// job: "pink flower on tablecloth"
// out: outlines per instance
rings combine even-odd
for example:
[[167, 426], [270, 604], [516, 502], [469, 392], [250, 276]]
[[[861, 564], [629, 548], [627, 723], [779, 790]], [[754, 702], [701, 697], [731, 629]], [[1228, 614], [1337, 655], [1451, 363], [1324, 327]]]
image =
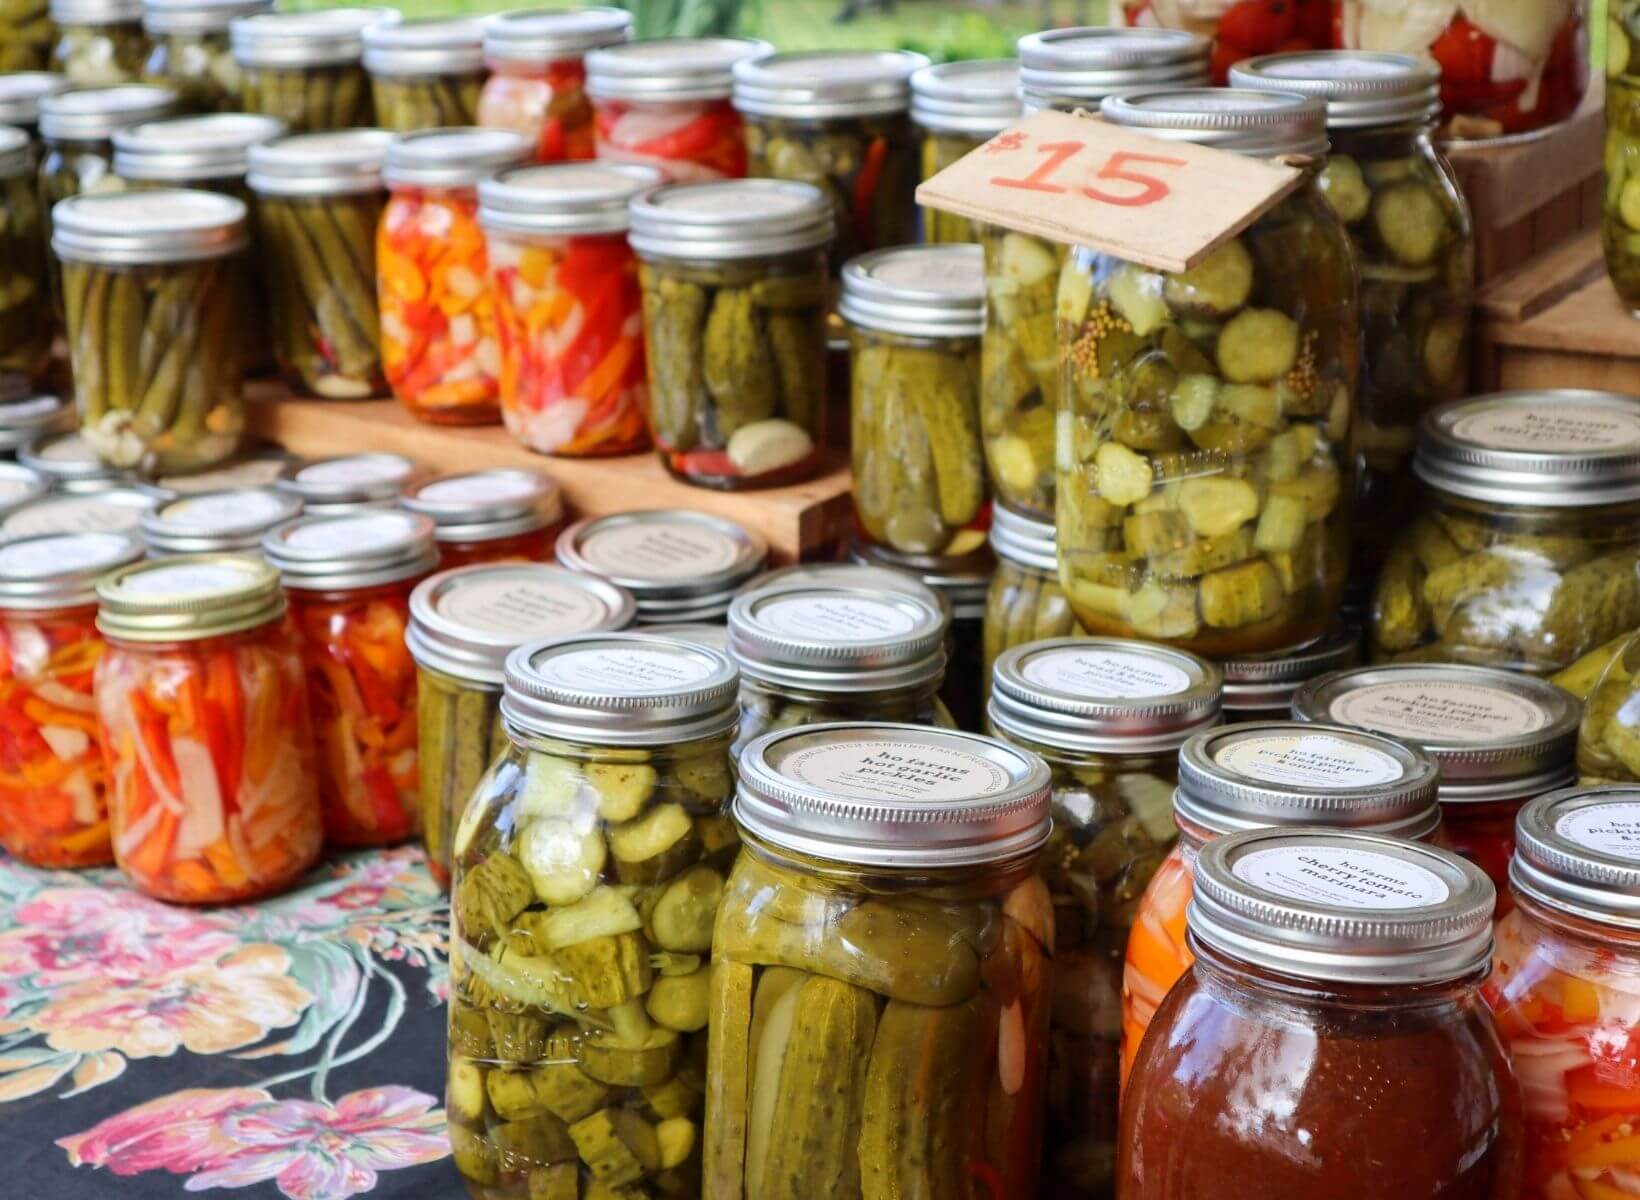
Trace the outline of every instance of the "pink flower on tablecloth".
[[58, 1139], [73, 1166], [87, 1165], [106, 1168], [125, 1177], [157, 1169], [186, 1174], [227, 1160], [238, 1146], [219, 1131], [222, 1118], [235, 1111], [271, 1099], [263, 1089], [234, 1088], [230, 1089], [189, 1089], [165, 1095], [110, 1117], [86, 1132]]
[[29, 980], [44, 991], [88, 981], [107, 986], [208, 963], [237, 948], [238, 939], [210, 919], [192, 911], [168, 906], [131, 892], [69, 887], [43, 890], [11, 914], [10, 927], [0, 932], [0, 976]]

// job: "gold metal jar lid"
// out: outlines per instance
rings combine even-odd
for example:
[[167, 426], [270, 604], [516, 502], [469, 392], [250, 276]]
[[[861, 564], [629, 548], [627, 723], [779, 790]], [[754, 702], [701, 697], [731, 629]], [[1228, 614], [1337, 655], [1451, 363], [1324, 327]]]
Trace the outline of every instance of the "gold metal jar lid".
[[139, 563], [108, 575], [98, 586], [98, 627], [106, 636], [132, 642], [156, 643], [199, 640], [242, 632], [280, 619], [286, 611], [286, 601], [277, 571], [263, 561], [245, 555], [215, 554], [179, 557]]

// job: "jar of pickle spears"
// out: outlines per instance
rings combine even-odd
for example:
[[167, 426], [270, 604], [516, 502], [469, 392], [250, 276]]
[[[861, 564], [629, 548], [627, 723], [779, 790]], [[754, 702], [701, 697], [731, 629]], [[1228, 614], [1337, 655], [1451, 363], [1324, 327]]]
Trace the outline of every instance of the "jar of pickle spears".
[[989, 541], [997, 562], [989, 588], [983, 621], [983, 686], [988, 697], [992, 683], [993, 663], [1003, 651], [1026, 643], [1069, 636], [1084, 636], [1059, 583], [1053, 525], [1034, 519], [999, 503], [993, 507]]
[[29, 393], [46, 382], [55, 332], [48, 270], [47, 239], [36, 186], [35, 155], [27, 134], [21, 129], [0, 125], [0, 236], [0, 397]]
[[466, 17], [376, 24], [363, 31], [363, 65], [370, 77], [376, 125], [398, 132], [438, 127], [471, 126], [478, 122], [479, 95], [485, 78], [482, 44], [483, 26], [481, 19]]
[[[30, 445], [46, 437], [70, 432], [75, 425], [72, 400], [52, 394], [33, 395], [25, 393], [22, 398], [0, 404], [0, 459], [9, 459], [26, 452]], [[47, 482], [41, 475], [43, 493]]]
[[[910, 116], [921, 139], [920, 180], [927, 180], [953, 164], [1020, 119], [1019, 66], [1015, 59], [957, 61], [918, 68], [910, 77], [911, 97]], [[937, 210], [921, 210], [922, 240], [929, 243], [967, 243], [979, 241], [978, 231], [970, 219]]]
[[1601, 230], [1607, 270], [1619, 299], [1631, 312], [1640, 313], [1640, 6], [1633, 0], [1609, 0], [1609, 14], [1606, 29], [1606, 76], [1604, 173]]
[[142, 81], [170, 87], [178, 93], [189, 111], [201, 113], [236, 112], [241, 108], [242, 76], [230, 48], [229, 27], [235, 18], [273, 10], [273, 0], [143, 0], [142, 23], [152, 45], [141, 71]]
[[375, 120], [369, 81], [362, 64], [364, 29], [381, 22], [398, 22], [398, 12], [389, 8], [345, 7], [311, 11], [282, 11], [261, 13], [233, 20], [229, 30], [233, 57], [241, 72], [241, 106], [246, 111], [280, 117], [293, 133], [371, 126]]
[[[1300, 52], [1326, 50], [1334, 45], [1334, 9], [1341, 0], [1190, 0], [1182, 5], [1173, 0], [1118, 0], [1113, 14], [1122, 24], [1151, 32], [1159, 28], [1183, 29], [1213, 39], [1212, 83], [1223, 86], [1231, 66], [1248, 58], [1281, 50]], [[1413, 26], [1416, 19], [1396, 9], [1386, 9], [1383, 23]]]
[[732, 600], [763, 569], [768, 549], [763, 537], [728, 519], [692, 510], [636, 510], [578, 521], [565, 529], [557, 541], [556, 556], [559, 565], [615, 583], [635, 597], [637, 623], [644, 625], [684, 622], [723, 622]]
[[50, 18], [56, 29], [56, 40], [51, 52], [50, 69], [65, 76], [73, 85], [84, 88], [105, 87], [137, 81], [150, 47], [142, 26], [143, 0], [50, 0]]
[[561, 11], [522, 10], [495, 14], [485, 20], [483, 55], [490, 73], [480, 95], [478, 124], [515, 131], [529, 138], [534, 160], [543, 163], [591, 159], [594, 155], [594, 116], [585, 91], [584, 54], [599, 47], [624, 42], [630, 35], [632, 14], [614, 7], [590, 7]]
[[54, 533], [113, 532], [137, 535], [143, 517], [168, 499], [167, 494], [146, 486], [117, 486], [85, 494], [53, 494], [12, 507], [0, 520], [0, 540]]
[[0, 73], [40, 71], [49, 64], [53, 39], [53, 29], [47, 0], [13, 0], [0, 15]]
[[[21, 70], [5, 72], [0, 68], [0, 124], [23, 129], [38, 145], [39, 102], [42, 97], [66, 91], [73, 85], [62, 75], [40, 70]], [[4, 42], [0, 39], [0, 59], [5, 55]]]
[[801, 1196], [852, 1194], [951, 1197], [981, 1193], [1027, 1199], [1036, 1195], [1055, 932], [1051, 907], [1035, 867], [1049, 829], [1047, 768], [1037, 757], [987, 738], [902, 725], [854, 723], [772, 733], [744, 751], [734, 811], [744, 844], [721, 901], [713, 952], [704, 1162], [706, 1196]]
[[419, 474], [416, 464], [401, 455], [381, 451], [336, 456], [307, 462], [297, 461], [286, 464], [275, 482], [275, 488], [301, 499], [306, 515], [331, 515], [380, 508], [397, 508], [402, 490]]
[[1225, 680], [1224, 709], [1227, 723], [1289, 720], [1294, 697], [1308, 681], [1359, 665], [1361, 658], [1361, 636], [1359, 630], [1339, 624], [1311, 644], [1293, 649], [1218, 661]]
[[550, 477], [531, 471], [498, 468], [482, 471], [445, 475], [407, 485], [401, 496], [402, 507], [432, 520], [443, 569], [483, 562], [552, 561], [556, 539], [563, 526], [563, 502], [559, 485]]
[[292, 496], [267, 488], [199, 493], [169, 500], [140, 515], [138, 526], [143, 540], [152, 556], [204, 553], [234, 553], [259, 554], [263, 537], [272, 529], [300, 515], [302, 504]]
[[448, 1114], [453, 1159], [474, 1198], [569, 1195], [579, 1186], [693, 1196], [699, 1189], [714, 925], [738, 839], [724, 809], [735, 783], [727, 748], [736, 722], [734, 666], [721, 654], [686, 642], [604, 632], [525, 644], [507, 658], [501, 712], [508, 744], [464, 811], [453, 847]]

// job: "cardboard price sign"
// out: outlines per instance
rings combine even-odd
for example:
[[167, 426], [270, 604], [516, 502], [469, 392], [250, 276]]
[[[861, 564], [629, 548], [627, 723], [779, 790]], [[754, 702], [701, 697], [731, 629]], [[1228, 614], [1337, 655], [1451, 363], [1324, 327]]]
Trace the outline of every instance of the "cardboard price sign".
[[1018, 123], [919, 186], [916, 201], [924, 206], [1074, 245], [1088, 246], [1154, 269], [1171, 272], [1186, 270], [1250, 224], [1299, 185], [1303, 173], [1293, 166], [1195, 145], [1158, 139], [1096, 119], [1046, 109]]

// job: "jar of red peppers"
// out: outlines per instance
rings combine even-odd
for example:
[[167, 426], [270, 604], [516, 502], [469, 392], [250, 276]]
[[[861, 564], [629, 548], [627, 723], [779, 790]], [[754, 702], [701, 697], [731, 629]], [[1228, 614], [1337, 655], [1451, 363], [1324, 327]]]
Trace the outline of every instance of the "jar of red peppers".
[[115, 860], [138, 889], [159, 899], [192, 903], [236, 903], [276, 893], [289, 885], [319, 858], [323, 840], [316, 761], [301, 657], [276, 572], [256, 558], [208, 554], [140, 563], [106, 576], [98, 586], [98, 628], [109, 644], [96, 669], [95, 691]]
[[137, 533], [142, 516], [170, 497], [165, 492], [149, 487], [118, 487], [87, 494], [49, 495], [18, 506], [0, 520], [0, 540], [48, 533], [107, 532]]
[[607, 47], [586, 56], [587, 88], [595, 113], [596, 155], [601, 160], [654, 166], [676, 181], [693, 182], [742, 177], [747, 174], [747, 149], [741, 116], [730, 102], [733, 64], [770, 54], [774, 47], [760, 40], [729, 38], [663, 38]]
[[500, 400], [502, 420], [515, 439], [537, 452], [573, 457], [625, 454], [648, 447], [644, 416], [648, 398], [637, 260], [627, 243], [628, 201], [662, 181], [661, 173], [650, 167], [609, 164], [567, 163], [513, 168], [479, 184], [479, 221], [487, 236], [489, 279], [501, 349]]
[[105, 646], [96, 628], [96, 582], [103, 574], [141, 559], [143, 545], [130, 535], [95, 533], [22, 538], [0, 546], [0, 766], [0, 842], [10, 854], [31, 865], [54, 869], [105, 865], [113, 861], [93, 691], [94, 671]]
[[565, 529], [558, 539], [556, 558], [566, 568], [607, 580], [634, 595], [637, 621], [642, 625], [682, 622], [722, 622], [736, 593], [763, 569], [768, 547], [760, 536], [725, 518], [688, 510], [642, 510], [579, 521]]
[[549, 477], [529, 470], [495, 469], [441, 476], [407, 486], [401, 496], [402, 507], [432, 520], [442, 567], [447, 569], [481, 562], [550, 561], [554, 555], [554, 545], [563, 522], [563, 505], [559, 485]]
[[[1334, 45], [1333, 7], [1340, 0], [1118, 0], [1122, 22], [1128, 26], [1182, 29], [1212, 38], [1212, 83], [1223, 86], [1231, 66], [1248, 57], [1276, 52], [1327, 49]], [[1385, 9], [1385, 19], [1414, 24], [1416, 19], [1408, 9], [1456, 7], [1446, 0], [1364, 0], [1369, 6]]]
[[293, 497], [269, 488], [199, 493], [171, 500], [141, 515], [138, 527], [150, 553], [156, 556], [202, 553], [260, 553], [261, 540], [267, 532], [301, 514], [301, 503]]
[[300, 638], [320, 755], [320, 791], [327, 842], [344, 846], [389, 845], [415, 835], [419, 824], [415, 666], [405, 645], [410, 593], [439, 564], [431, 520], [406, 512], [365, 512], [337, 516], [303, 517], [276, 528], [263, 539], [263, 554], [282, 576]]
[[376, 252], [383, 363], [395, 395], [416, 418], [434, 424], [473, 425], [499, 422], [500, 347], [493, 300], [487, 283], [488, 269], [485, 237], [477, 219], [479, 181], [527, 158], [529, 147], [524, 136], [504, 130], [466, 127], [418, 131], [400, 136], [389, 146], [383, 175], [391, 194], [378, 231]]
[[1361, 635], [1359, 630], [1339, 625], [1314, 642], [1286, 651], [1221, 660], [1217, 662], [1225, 676], [1225, 714], [1228, 723], [1290, 719], [1293, 696], [1310, 680], [1358, 665], [1361, 658]]
[[[909, 79], [912, 93], [910, 115], [921, 139], [920, 180], [928, 180], [1020, 119], [1019, 63], [1013, 59], [955, 61], [919, 68]], [[931, 243], [978, 242], [978, 234], [969, 218], [926, 208], [921, 212], [923, 241]]]
[[332, 515], [374, 508], [397, 508], [402, 491], [419, 473], [416, 464], [401, 455], [384, 452], [367, 452], [330, 457], [309, 462], [290, 462], [283, 468], [274, 484], [275, 488], [300, 500], [307, 515]]
[[483, 55], [490, 73], [479, 98], [478, 125], [512, 130], [528, 137], [537, 162], [592, 159], [594, 152], [593, 113], [585, 92], [584, 54], [599, 47], [625, 41], [630, 35], [632, 15], [613, 7], [591, 7], [561, 11], [524, 10], [495, 14], [485, 20]]

